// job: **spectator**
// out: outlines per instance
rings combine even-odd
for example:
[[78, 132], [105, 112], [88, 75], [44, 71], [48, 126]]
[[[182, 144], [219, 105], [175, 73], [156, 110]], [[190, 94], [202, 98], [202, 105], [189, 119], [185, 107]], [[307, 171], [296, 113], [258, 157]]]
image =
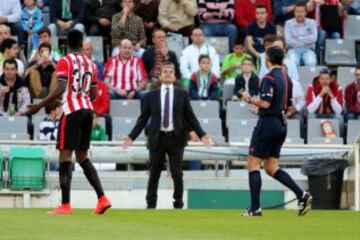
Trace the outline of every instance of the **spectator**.
[[0, 24], [0, 46], [2, 42], [2, 41], [11, 37], [10, 27], [8, 27], [8, 26], [4, 24]]
[[[53, 45], [52, 42], [51, 38], [52, 38], [51, 32], [48, 27], [43, 27], [38, 31], [39, 39], [39, 44], [43, 43], [47, 43], [51, 45]], [[30, 66], [35, 63], [40, 59], [40, 54], [38, 50], [38, 48], [34, 48], [31, 52], [29, 58], [29, 64]], [[56, 47], [52, 46], [51, 53], [50, 52], [51, 60], [56, 63], [57, 63], [61, 56], [59, 49]]]
[[266, 34], [276, 34], [276, 27], [272, 23], [267, 21], [267, 14], [268, 16], [266, 5], [261, 5], [261, 4], [256, 6], [256, 21], [252, 22], [248, 27], [246, 33], [246, 45], [249, 51], [253, 56], [258, 57], [262, 54], [265, 50], [263, 43], [263, 40]]
[[358, 119], [360, 116], [360, 66], [357, 66], [355, 71], [355, 75], [356, 79], [355, 81], [346, 86], [345, 93], [345, 104], [347, 112], [345, 116], [346, 121], [347, 120], [352, 119]]
[[138, 16], [142, 18], [145, 30], [147, 42], [147, 45], [151, 45], [152, 33], [155, 29], [160, 27], [160, 25], [158, 21], [159, 8], [160, 0], [140, 0], [136, 6], [134, 10], [134, 13]]
[[229, 39], [229, 51], [231, 51], [234, 46], [237, 36], [237, 30], [236, 26], [232, 23], [234, 18], [234, 0], [224, 0], [216, 1], [216, 3], [212, 0], [199, 0], [199, 5], [198, 14], [200, 21], [200, 27], [203, 29], [205, 36], [227, 36]]
[[15, 59], [17, 63], [17, 68], [16, 68], [18, 76], [22, 77], [24, 76], [25, 68], [23, 62], [19, 59], [17, 58], [19, 51], [19, 47], [15, 39], [9, 38], [10, 39], [5, 39], [2, 43], [0, 47], [0, 76], [3, 72], [3, 64], [6, 59], [14, 58]]
[[130, 40], [124, 39], [120, 45], [120, 53], [118, 56], [110, 58], [107, 63], [105, 69], [104, 74], [104, 78], [110, 90], [111, 99], [142, 99], [142, 95], [141, 91], [145, 90], [147, 83], [146, 85], [147, 76], [141, 59], [137, 57], [132, 55], [133, 46]]
[[285, 26], [285, 40], [289, 50], [286, 56], [297, 65], [299, 65], [303, 62], [306, 66], [315, 66], [317, 63], [317, 57], [314, 51], [317, 38], [318, 35], [317, 28], [315, 21], [306, 17], [306, 7], [305, 3], [300, 2], [296, 4], [294, 13], [296, 18], [286, 21]]
[[183, 79], [190, 80], [191, 74], [199, 70], [199, 64], [198, 60], [200, 55], [203, 54], [210, 56], [211, 62], [211, 72], [218, 78], [220, 78], [220, 67], [219, 56], [214, 48], [205, 42], [203, 31], [199, 28], [194, 28], [191, 35], [192, 44], [187, 47], [183, 50], [182, 55], [180, 59], [180, 65], [182, 77]]
[[37, 46], [39, 40], [38, 35], [38, 31], [43, 27], [42, 12], [39, 8], [36, 7], [36, 3], [35, 0], [24, 0], [25, 6], [22, 10], [21, 24], [22, 30], [23, 31], [28, 35], [28, 41], [30, 41], [30, 45], [33, 46]]
[[[40, 123], [38, 127], [39, 127], [40, 133], [39, 137], [40, 141], [56, 141], [58, 133], [59, 119], [61, 112], [61, 105], [60, 101], [55, 101], [45, 106], [45, 112], [47, 116]], [[50, 163], [49, 166], [49, 170], [52, 171], [58, 171], [59, 167], [59, 163]]]
[[326, 69], [321, 70], [318, 77], [314, 78], [313, 83], [309, 86], [307, 90], [306, 101], [307, 105], [308, 117], [325, 118], [332, 118], [336, 117], [340, 118], [341, 116], [343, 100], [343, 95], [341, 87], [336, 83], [338, 82], [331, 77], [331, 73], [329, 69], [325, 68]]
[[360, 15], [360, 0], [344, 0], [342, 1], [345, 9], [347, 13], [347, 14], [356, 15]]
[[252, 57], [247, 53], [245, 52], [244, 45], [242, 41], [237, 41], [239, 42], [236, 42], [234, 47], [233, 49], [233, 53], [228, 54], [224, 59], [223, 63], [222, 64], [222, 68], [221, 75], [225, 81], [228, 79], [234, 79], [237, 75], [241, 74], [241, 69], [242, 63], [245, 58]]
[[85, 14], [85, 0], [78, 0], [74, 1], [70, 0], [50, 0], [50, 11], [51, 23], [48, 27], [50, 30], [52, 36], [62, 35], [67, 35], [71, 30], [75, 29], [84, 32], [84, 25], [83, 25]]
[[110, 103], [110, 99], [109, 90], [107, 86], [104, 82], [100, 81], [99, 81], [97, 85], [97, 95], [96, 99], [92, 102], [94, 110], [97, 114], [99, 117], [103, 117], [105, 118], [106, 128], [106, 133], [110, 141], [112, 138], [112, 120], [109, 114]]
[[82, 54], [83, 54], [95, 63], [96, 66], [98, 71], [98, 80], [102, 81], [103, 79], [104, 64], [101, 62], [95, 59], [94, 55], [93, 57], [94, 49], [91, 39], [87, 38], [86, 38], [83, 43]]
[[342, 29], [342, 24], [343, 20], [342, 18], [344, 9], [340, 1], [341, 0], [310, 0], [307, 4], [307, 10], [313, 17], [313, 18], [317, 24], [318, 30], [318, 39], [316, 49], [317, 54], [319, 59], [321, 50], [325, 45], [326, 38], [336, 39], [340, 39], [341, 37], [340, 33]]
[[[93, 114], [93, 120], [91, 136], [91, 140], [94, 141], [108, 141], [108, 137], [105, 131], [99, 123], [98, 115], [95, 111]], [[115, 171], [115, 168], [114, 169]]]
[[[112, 18], [111, 30], [112, 40], [112, 46], [118, 46], [123, 39], [128, 39], [133, 43], [135, 52], [140, 52], [137, 54], [140, 58], [143, 52], [142, 47], [146, 46], [146, 38], [144, 26], [143, 21], [139, 16], [135, 15], [134, 10], [135, 5], [134, 0], [122, 0], [121, 4], [122, 8], [122, 11], [116, 14]], [[112, 55], [117, 55], [116, 49]]]
[[180, 78], [180, 74], [179, 65], [176, 55], [173, 51], [169, 50], [167, 46], [166, 35], [165, 31], [161, 29], [155, 29], [152, 35], [152, 41], [154, 46], [146, 49], [142, 57], [142, 60], [149, 80], [153, 82], [159, 82], [159, 76], [162, 65], [166, 62], [170, 62], [175, 65], [175, 70], [177, 78]]
[[27, 106], [31, 103], [30, 95], [25, 83], [17, 73], [17, 61], [14, 59], [6, 59], [3, 64], [4, 72], [0, 78], [0, 115], [14, 116], [23, 116], [27, 110]]
[[106, 37], [110, 36], [112, 16], [119, 11], [119, 0], [88, 0], [85, 2], [86, 12], [85, 17], [85, 21], [87, 25], [89, 35], [100, 35]]
[[0, 6], [0, 24], [5, 24], [9, 26], [11, 30], [11, 35], [16, 35], [18, 38], [18, 42], [22, 44], [24, 39], [23, 34], [23, 30], [22, 32], [20, 24], [21, 14], [21, 9], [20, 0], [7, 0], [5, 5], [4, 1]]
[[274, 6], [275, 24], [282, 26], [284, 26], [286, 21], [291, 19], [294, 18], [294, 11], [297, 0], [277, 0], [275, 1], [274, 2]]
[[199, 64], [200, 68], [199, 71], [192, 73], [190, 80], [189, 93], [191, 100], [217, 100], [219, 95], [218, 77], [212, 73], [210, 68], [211, 64], [210, 56], [201, 54], [198, 59]]
[[196, 0], [161, 0], [159, 8], [159, 16], [158, 20], [162, 27], [168, 31], [181, 34], [186, 37], [190, 37], [192, 29], [194, 28], [194, 18], [197, 12], [197, 5]]
[[28, 82], [29, 89], [30, 93], [32, 99], [37, 98], [45, 98], [49, 93], [55, 89], [57, 81], [55, 70], [56, 67], [54, 62], [51, 59], [50, 52], [51, 54], [51, 45], [48, 43], [41, 43], [39, 47], [39, 51], [40, 57], [37, 63], [32, 66], [28, 71], [26, 78], [26, 82]]
[[[299, 81], [299, 76], [297, 68], [295, 64], [287, 58], [284, 58], [283, 62], [286, 72], [292, 83], [292, 103], [290, 107], [286, 111], [288, 117], [297, 119], [302, 120], [302, 111], [305, 105], [305, 97], [303, 89]], [[275, 46], [279, 47], [286, 52], [284, 39], [282, 37], [274, 35], [266, 35], [264, 42], [266, 49], [269, 47]], [[260, 59], [261, 66], [259, 76], [261, 80], [269, 71], [266, 65], [265, 55], [261, 55]]]
[[263, 5], [265, 4], [266, 8], [267, 16], [267, 21], [271, 21], [272, 11], [271, 5], [271, 1], [269, 0], [237, 0], [235, 6], [235, 14], [236, 16], [235, 21], [238, 27], [239, 27], [244, 30], [248, 28], [248, 27], [252, 22], [256, 21], [256, 6], [260, 4]]
[[235, 80], [234, 94], [232, 99], [235, 100], [240, 100], [241, 98], [241, 94], [243, 91], [247, 91], [252, 96], [256, 96], [259, 94], [259, 90], [260, 82], [258, 77], [254, 72], [254, 65], [252, 57], [247, 57], [245, 58], [244, 58], [241, 64], [241, 74], [236, 77]]

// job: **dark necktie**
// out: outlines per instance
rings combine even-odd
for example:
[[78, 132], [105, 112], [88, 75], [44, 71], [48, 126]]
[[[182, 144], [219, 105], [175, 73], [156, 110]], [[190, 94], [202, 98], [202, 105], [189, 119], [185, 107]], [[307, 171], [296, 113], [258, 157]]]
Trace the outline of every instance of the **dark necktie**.
[[165, 96], [164, 110], [164, 114], [163, 125], [164, 128], [168, 128], [169, 126], [169, 115], [170, 109], [169, 110], [170, 105], [169, 107], [170, 103], [169, 105], [170, 99], [169, 93], [169, 89], [167, 86]]

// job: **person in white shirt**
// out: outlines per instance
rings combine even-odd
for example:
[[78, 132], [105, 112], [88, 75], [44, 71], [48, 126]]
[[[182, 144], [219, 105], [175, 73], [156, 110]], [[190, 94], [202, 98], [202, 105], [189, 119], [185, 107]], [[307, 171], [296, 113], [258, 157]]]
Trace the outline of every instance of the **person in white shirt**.
[[192, 44], [187, 47], [183, 50], [182, 55], [180, 59], [180, 67], [182, 78], [186, 79], [190, 79], [192, 73], [199, 71], [199, 64], [198, 60], [200, 55], [204, 54], [209, 56], [211, 60], [211, 72], [220, 78], [220, 67], [219, 56], [215, 48], [206, 43], [205, 42], [203, 31], [199, 28], [195, 28], [192, 32], [191, 36]]
[[20, 43], [21, 45], [24, 39], [24, 35], [20, 25], [20, 23], [22, 12], [20, 2], [20, 0], [7, 0], [5, 1], [1, 1], [0, 8], [0, 24], [4, 24], [8, 25], [11, 29], [12, 35], [17, 35], [19, 44]]

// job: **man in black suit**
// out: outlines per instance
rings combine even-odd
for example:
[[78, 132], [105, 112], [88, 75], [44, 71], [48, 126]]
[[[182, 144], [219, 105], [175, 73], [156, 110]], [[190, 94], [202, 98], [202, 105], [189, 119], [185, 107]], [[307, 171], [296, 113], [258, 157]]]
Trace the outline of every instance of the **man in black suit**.
[[160, 88], [150, 92], [146, 95], [141, 112], [136, 124], [130, 134], [124, 138], [124, 148], [129, 147], [143, 129], [150, 118], [148, 142], [148, 148], [150, 152], [150, 175], [148, 183], [146, 199], [147, 203], [147, 208], [156, 208], [157, 200], [157, 192], [158, 184], [162, 168], [165, 161], [165, 155], [167, 154], [169, 158], [171, 174], [174, 182], [174, 192], [173, 196], [174, 200], [173, 207], [182, 209], [183, 205], [183, 181], [182, 164], [184, 148], [187, 143], [188, 131], [190, 129], [194, 130], [205, 146], [210, 147], [211, 145], [210, 138], [202, 129], [191, 107], [189, 97], [186, 91], [177, 88], [173, 85], [176, 79], [175, 74], [175, 66], [171, 63], [166, 63], [161, 68], [159, 77], [162, 84]]

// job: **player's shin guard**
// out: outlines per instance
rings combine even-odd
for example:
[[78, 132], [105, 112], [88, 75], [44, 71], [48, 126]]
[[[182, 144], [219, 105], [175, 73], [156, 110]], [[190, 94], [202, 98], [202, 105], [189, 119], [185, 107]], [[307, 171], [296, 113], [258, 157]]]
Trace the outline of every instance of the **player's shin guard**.
[[287, 187], [293, 191], [299, 200], [303, 197], [304, 193], [304, 192], [298, 185], [290, 176], [290, 175], [281, 169], [278, 169], [274, 175], [273, 177]]
[[257, 170], [249, 172], [249, 184], [251, 195], [251, 208], [249, 208], [253, 211], [258, 211], [256, 210], [260, 209], [260, 193], [262, 184], [261, 175], [259, 170]]
[[81, 163], [80, 164], [80, 165], [82, 168], [87, 179], [96, 192], [98, 198], [100, 198], [105, 195], [104, 194], [102, 186], [100, 181], [96, 170], [92, 163], [91, 163], [89, 159], [87, 159]]
[[59, 171], [59, 178], [60, 186], [62, 194], [62, 204], [66, 204], [70, 202], [70, 191], [72, 175], [72, 162], [68, 161], [66, 162], [60, 162]]

